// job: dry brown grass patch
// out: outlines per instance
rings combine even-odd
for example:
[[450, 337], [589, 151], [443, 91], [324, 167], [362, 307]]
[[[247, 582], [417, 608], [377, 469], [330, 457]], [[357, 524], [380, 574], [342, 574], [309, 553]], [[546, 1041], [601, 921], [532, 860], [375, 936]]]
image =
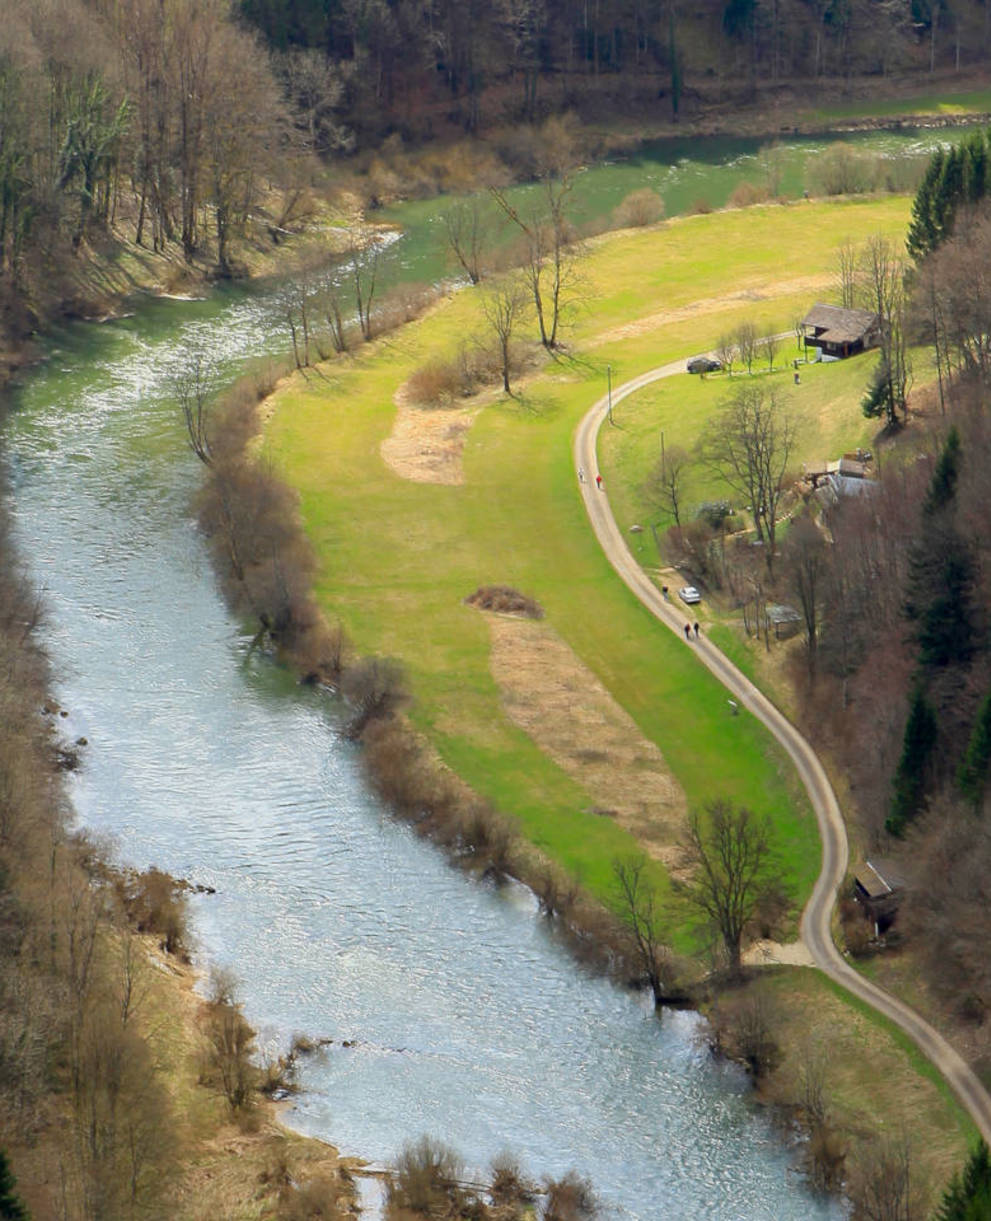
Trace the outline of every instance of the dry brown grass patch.
[[391, 433], [381, 444], [380, 451], [385, 464], [401, 477], [412, 481], [457, 486], [464, 483], [462, 460], [465, 438], [478, 411], [478, 405], [429, 410], [415, 407], [410, 402], [406, 387], [401, 387], [394, 396], [397, 412]]
[[682, 854], [678, 844], [686, 824], [687, 802], [658, 748], [644, 737], [630, 716], [618, 705], [598, 679], [547, 626], [523, 618], [497, 617], [490, 621], [492, 642], [491, 671], [501, 690], [506, 715], [588, 793], [593, 807], [612, 818], [639, 841], [646, 851], [676, 873], [682, 866]]

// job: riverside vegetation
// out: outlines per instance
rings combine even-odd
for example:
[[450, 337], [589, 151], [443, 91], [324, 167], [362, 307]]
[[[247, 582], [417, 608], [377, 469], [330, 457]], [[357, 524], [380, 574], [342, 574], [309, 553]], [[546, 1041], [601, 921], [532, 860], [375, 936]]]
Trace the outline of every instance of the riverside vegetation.
[[[299, 106], [286, 111], [271, 73], [225, 7], [177, 7], [175, 25], [162, 26], [157, 5], [121, 9], [71, 4], [55, 18], [46, 6], [16, 5], [3, 32], [4, 194], [2, 269], [5, 319], [11, 332], [21, 336], [58, 307], [93, 309], [93, 282], [85, 267], [105, 268], [104, 299], [163, 273], [162, 264], [145, 256], [179, 249], [184, 264], [222, 275], [236, 270], [248, 235], [274, 235], [294, 224], [307, 205], [308, 169], [296, 183], [288, 172], [274, 197], [265, 191], [263, 150], [292, 148], [300, 130], [332, 127], [322, 115]], [[44, 689], [40, 669], [20, 686], [30, 699], [9, 721], [26, 726], [19, 763], [11, 763], [11, 813], [30, 811], [4, 841], [18, 872], [11, 890], [10, 988], [41, 996], [40, 978], [69, 1000], [67, 1013], [51, 1015], [42, 1003], [13, 1008], [40, 1015], [41, 1031], [15, 1032], [14, 1041], [40, 1054], [12, 1066], [18, 1100], [5, 1128], [33, 1136], [45, 1132], [58, 1174], [50, 1175], [29, 1148], [14, 1148], [24, 1193], [41, 1213], [49, 1209], [51, 1183], [65, 1214], [154, 1212], [171, 1182], [163, 1170], [189, 1133], [172, 1136], [160, 1078], [150, 1070], [130, 1000], [132, 983], [126, 931], [104, 922], [105, 910], [123, 910], [136, 926], [155, 908], [164, 940], [179, 949], [178, 897], [170, 879], [113, 880], [87, 845], [71, 837], [48, 780], [55, 751], [36, 710]], [[451, 774], [439, 789], [427, 751], [396, 725], [395, 711], [407, 702], [392, 665], [373, 660], [347, 665], [343, 634], [324, 629], [304, 593], [313, 572], [326, 577], [293, 530], [294, 502], [271, 475], [242, 461], [250, 411], [232, 407], [242, 432], [210, 459], [221, 471], [203, 505], [228, 546], [225, 558], [265, 634], [311, 658], [314, 677], [341, 675], [371, 760], [379, 749], [377, 776], [420, 819], [429, 792], [453, 855], [481, 861], [497, 876], [529, 850]], [[546, 799], [560, 816], [529, 865], [548, 913], [586, 911], [598, 934], [569, 918], [578, 943], [636, 978], [643, 970], [619, 919], [578, 897], [573, 875], [583, 865], [567, 815], [585, 798], [512, 729], [505, 736], [526, 768], [497, 799], [528, 816], [532, 839]], [[220, 1081], [229, 1109], [244, 1111], [250, 1038], [228, 988], [220, 986], [207, 1011], [214, 1060], [204, 1075]], [[505, 742], [462, 739], [450, 724], [440, 726], [441, 755], [481, 793], [500, 786], [493, 765]], [[574, 383], [559, 402], [538, 381], [539, 394], [492, 411], [508, 435], [521, 424], [543, 423], [548, 438], [578, 398], [583, 368], [577, 363], [564, 372]], [[742, 733], [732, 746], [746, 793], [769, 792], [792, 805], [776, 756]], [[594, 809], [583, 820], [588, 843], [605, 849], [585, 880], [602, 898], [613, 885], [606, 863], [626, 836]], [[272, 1171], [262, 1178], [273, 1206], [288, 1210], [318, 1206], [319, 1183], [298, 1191], [275, 1137]], [[703, 716], [685, 731], [679, 763], [689, 791], [701, 792], [701, 772], [690, 777], [691, 738], [715, 712], [716, 693], [699, 691], [679, 658], [670, 673], [701, 701]], [[583, 544], [565, 496], [570, 480], [551, 457], [553, 495], [546, 516], [530, 515], [535, 533], [564, 507], [568, 529], [560, 540], [577, 555]], [[801, 860], [811, 841], [800, 811], [783, 847], [797, 897], [814, 871]], [[33, 600], [12, 584], [10, 625], [20, 654], [43, 664], [30, 646]], [[427, 667], [418, 668], [412, 714], [419, 730], [434, 730], [443, 702], [422, 702]], [[234, 522], [249, 517], [260, 503], [266, 510], [253, 548], [231, 547]], [[602, 663], [625, 704], [632, 689], [618, 675], [637, 650], [631, 632], [622, 651]], [[395, 634], [395, 624], [375, 623], [373, 614], [355, 632], [363, 649]], [[617, 609], [619, 630], [637, 624], [633, 608], [612, 592], [598, 603], [604, 614]], [[634, 366], [643, 348], [617, 336], [599, 351]], [[671, 695], [654, 666], [644, 698], [632, 705], [642, 724], [648, 697]], [[586, 1208], [586, 1188], [578, 1181], [561, 1189], [562, 1208]], [[571, 575], [564, 566], [548, 602], [556, 624]], [[477, 726], [494, 698], [490, 682], [481, 680], [474, 694]], [[290, 56], [277, 68], [291, 96], [297, 70], [314, 67]], [[134, 245], [115, 267], [112, 234], [129, 226]], [[638, 299], [629, 264], [630, 299], [610, 306], [617, 327]], [[233, 64], [251, 66], [249, 86], [231, 90]], [[605, 571], [594, 566], [583, 588], [596, 601]], [[48, 946], [41, 935], [50, 911], [66, 913], [66, 930], [50, 924]], [[38, 863], [42, 844], [57, 844], [49, 877]], [[331, 1165], [326, 1192], [335, 1199], [342, 1195], [338, 1169]], [[37, 94], [50, 97], [50, 123], [28, 101]], [[666, 893], [667, 873], [651, 862], [651, 884]], [[937, 24], [929, 24], [932, 60], [942, 48]], [[533, 802], [512, 800], [536, 779]], [[673, 327], [671, 353], [690, 335]], [[110, 1061], [126, 1068], [120, 1079], [103, 1071]], [[598, 644], [595, 631], [581, 642], [584, 651]], [[54, 877], [66, 902], [52, 900]], [[45, 811], [32, 785], [44, 787]]]
[[[363, 646], [386, 639], [392, 645], [403, 639], [403, 620], [409, 618], [414, 579], [417, 586], [416, 601], [420, 604], [425, 564], [441, 596], [430, 610], [444, 623], [445, 645], [436, 655], [441, 658], [468, 628], [477, 641], [474, 655], [459, 644], [459, 687], [457, 731], [444, 715], [440, 689], [447, 691], [441, 673], [431, 673], [424, 650], [423, 625], [428, 619], [417, 617], [417, 659], [412, 665], [416, 701], [410, 710], [414, 721], [459, 776], [470, 776], [476, 792], [514, 792], [513, 812], [522, 810], [524, 827], [546, 855], [571, 863], [582, 850], [588, 853], [589, 869], [582, 872], [582, 881], [615, 909], [615, 882], [610, 871], [602, 868], [604, 849], [600, 829], [592, 830], [594, 848], [588, 848], [586, 828], [595, 828], [595, 821], [583, 820], [581, 806], [562, 812], [559, 830], [535, 808], [534, 792], [554, 792], [551, 782], [534, 787], [532, 780], [540, 768], [555, 767], [512, 732], [499, 742], [500, 755], [507, 750], [526, 760], [528, 783], [515, 787], [516, 777], [507, 777], [501, 768], [479, 766], [492, 752], [491, 734], [502, 717], [498, 695], [487, 682], [480, 689], [489, 691], [484, 702], [475, 695], [463, 701], [466, 658], [477, 654], [480, 677], [488, 672], [487, 647], [465, 612], [456, 608], [467, 591], [453, 597], [454, 590], [468, 581], [468, 569], [478, 572], [467, 551], [464, 556], [465, 572], [452, 572], [463, 562], [448, 549], [418, 544], [415, 557], [403, 558], [403, 545], [396, 538], [394, 547], [389, 544], [390, 524], [412, 521], [414, 502], [419, 531], [430, 521], [431, 499], [439, 506], [453, 503], [448, 489], [401, 482], [377, 465], [371, 437], [387, 435], [393, 412], [383, 405], [390, 396], [386, 387], [396, 387], [416, 369], [431, 349], [444, 350], [455, 318], [460, 332], [467, 330], [473, 307], [468, 294], [462, 294], [416, 325], [416, 336], [407, 343], [392, 341], [386, 349], [358, 354], [356, 367], [328, 367], [329, 384], [302, 388], [298, 383], [281, 388], [276, 397], [276, 414], [266, 430], [271, 450], [284, 468], [295, 442], [307, 456], [305, 465], [292, 467], [292, 478], [303, 489], [302, 507], [309, 534], [320, 546], [322, 520], [332, 529], [328, 509], [351, 520], [376, 521], [377, 536], [373, 539], [355, 530], [342, 535], [334, 528], [334, 550], [321, 549], [323, 564], [316, 587], [318, 594], [325, 588], [325, 604], [342, 610], [350, 623], [365, 624]], [[470, 493], [455, 491], [460, 514], [468, 513], [473, 528], [486, 536], [486, 554], [499, 560], [500, 579], [508, 574], [516, 584], [537, 594], [544, 609], [568, 623], [565, 590], [578, 580], [590, 605], [600, 604], [601, 616], [590, 617], [610, 627], [594, 633], [596, 661], [623, 690], [617, 662], [609, 662], [624, 634], [621, 597], [605, 595], [600, 586], [607, 582], [576, 578], [578, 563], [575, 556], [583, 523], [568, 507], [574, 477], [567, 459], [566, 437], [579, 404], [585, 405], [590, 397], [589, 388], [602, 374], [606, 353], [595, 352], [594, 373], [574, 358], [580, 349], [575, 342], [566, 361], [550, 365], [547, 375], [529, 378], [518, 398], [491, 405], [474, 422], [465, 454], [466, 485], [473, 477], [482, 481], [478, 516], [472, 515]], [[636, 294], [649, 301], [649, 277], [642, 274], [651, 257], [665, 261], [665, 272], [677, 265], [678, 243], [684, 241], [685, 250], [719, 249], [720, 259], [713, 257], [711, 275], [725, 278], [731, 265], [737, 264], [752, 296], [763, 282], [781, 288], [774, 273], [781, 259], [787, 262], [787, 227], [794, 220], [796, 240], [800, 240], [803, 225], [813, 216], [819, 232], [831, 221], [836, 224], [837, 244], [843, 241], [839, 235], [850, 223], [849, 204], [830, 212], [808, 204], [789, 216], [788, 210], [748, 215], [745, 222], [734, 217], [702, 218], [648, 236], [657, 247], [667, 246], [662, 255], [651, 250], [647, 236], [626, 235], [595, 245], [585, 270], [591, 284], [618, 286], [623, 305], [613, 304], [606, 290], [598, 300], [594, 325], [580, 319], [575, 328], [593, 350], [595, 332], [608, 334], [611, 323], [619, 333], [606, 351], [618, 364], [625, 354], [628, 362], [622, 375], [636, 370], [635, 358], [658, 342], [656, 330], [666, 323], [672, 354], [714, 345], [702, 341], [702, 328], [713, 324], [708, 312], [718, 312], [720, 325], [755, 312], [743, 304], [731, 293], [696, 312], [685, 310], [686, 317], [677, 316], [677, 279], [671, 276], [675, 293], [671, 312], [648, 321], [640, 334], [624, 335], [610, 311], [636, 316]], [[406, 766], [399, 771], [392, 795], [428, 830], [434, 819], [427, 798], [430, 787], [422, 746], [402, 734]], [[780, 294], [768, 292], [768, 330], [780, 329], [782, 316], [792, 316], [809, 290], [807, 279], [788, 296], [788, 283]], [[661, 638], [651, 645], [661, 653], [658, 671], [663, 667], [668, 684], [675, 675], [681, 691], [685, 690], [684, 648], [671, 648]], [[690, 301], [701, 291], [704, 300], [706, 262], [686, 258], [681, 290]], [[946, 1176], [957, 1148], [956, 1120], [950, 1119], [946, 1132], [950, 1143], [929, 1167], [937, 1182]], [[390, 601], [406, 608], [387, 611], [378, 598], [369, 602], [369, 591], [380, 587], [379, 565], [382, 554], [390, 555], [388, 582]], [[721, 721], [717, 732], [722, 756], [732, 764], [732, 739], [727, 743], [725, 712], [718, 712], [715, 699], [706, 705], [704, 695], [702, 714]], [[677, 897], [667, 908], [667, 935], [687, 937], [687, 908], [679, 909]], [[464, 834], [458, 818], [453, 819], [451, 832], [454, 855], [462, 855], [466, 843], [469, 859], [479, 851]], [[337, 402], [348, 409], [335, 411], [333, 418], [333, 448], [323, 450], [313, 444], [327, 429], [328, 412]], [[548, 577], [563, 551], [569, 571], [557, 595]], [[823, 1166], [838, 1151], [844, 1153], [844, 1138], [823, 1135]], [[662, 704], [670, 686], [644, 694], [639, 709], [650, 703], [656, 725], [656, 704]], [[543, 503], [540, 471], [546, 468], [555, 498], [553, 508]], [[641, 683], [653, 683], [650, 661], [640, 652], [637, 663]], [[466, 740], [476, 717], [485, 727], [481, 748]], [[900, 202], [890, 214], [894, 233], [904, 224], [908, 209]], [[661, 879], [659, 893], [668, 894], [663, 871], [653, 862], [646, 864], [652, 878]], [[813, 439], [822, 425], [814, 411], [804, 423]], [[820, 284], [831, 279], [827, 253], [821, 254]], [[747, 248], [734, 247], [732, 234], [736, 225], [747, 237]], [[526, 471], [528, 485], [521, 497], [513, 472]], [[774, 235], [763, 247], [756, 237], [763, 222]], [[536, 547], [541, 574], [538, 580], [527, 566]], [[714, 238], [707, 243], [704, 235], [688, 227], [712, 225]], [[623, 275], [624, 259], [637, 268], [638, 278]], [[481, 523], [483, 500], [485, 517], [500, 528], [487, 531]], [[411, 583], [408, 597], [396, 600], [405, 579]], [[787, 796], [773, 810], [779, 824]], [[872, 219], [884, 216], [876, 203], [861, 206], [875, 210]], [[500, 834], [498, 857], [505, 856], [505, 838]], [[311, 413], [319, 412], [321, 426], [310, 424]], [[546, 548], [538, 547], [533, 540], [549, 536]], [[506, 514], [499, 511], [501, 494], [506, 497]], [[573, 782], [563, 779], [564, 792], [573, 791]], [[413, 777], [411, 798], [407, 797], [407, 777]], [[476, 466], [471, 466], [473, 446], [479, 455]], [[650, 364], [658, 363], [656, 347], [650, 354]], [[529, 580], [517, 581], [519, 572], [530, 573]], [[556, 446], [546, 442], [556, 434], [560, 439]], [[664, 744], [678, 739], [668, 731]], [[356, 402], [362, 402], [362, 415], [355, 413]], [[526, 844], [516, 850], [525, 860]], [[570, 417], [565, 409], [568, 403], [575, 403]], [[390, 715], [397, 705], [393, 700], [386, 710]], [[697, 680], [692, 676], [692, 691], [698, 692]], [[567, 892], [574, 893], [574, 882], [568, 882]], [[848, 1104], [833, 1103], [843, 1112]], [[444, 589], [451, 601], [444, 605]], [[587, 637], [589, 627], [587, 621], [582, 629]], [[560, 911], [552, 902], [547, 910]], [[575, 617], [571, 619], [572, 631], [576, 630]], [[795, 1080], [803, 1078], [797, 1067]], [[598, 859], [597, 871], [590, 858]], [[374, 761], [374, 745], [368, 756]], [[445, 663], [435, 662], [442, 672]], [[407, 496], [411, 505], [401, 505]], [[388, 714], [386, 725], [395, 719]], [[385, 775], [397, 775], [389, 768]]]

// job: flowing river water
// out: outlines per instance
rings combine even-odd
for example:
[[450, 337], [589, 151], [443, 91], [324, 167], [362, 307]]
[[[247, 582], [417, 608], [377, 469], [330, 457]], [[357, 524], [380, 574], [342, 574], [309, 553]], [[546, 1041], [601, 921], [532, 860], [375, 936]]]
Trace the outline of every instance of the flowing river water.
[[[742, 1074], [707, 1054], [698, 1015], [671, 1011], [658, 1020], [647, 1003], [577, 969], [519, 887], [497, 890], [462, 875], [385, 812], [364, 787], [353, 748], [335, 735], [336, 710], [325, 694], [298, 687], [290, 675], [250, 648], [249, 636], [223, 605], [189, 507], [200, 473], [186, 447], [170, 392], [170, 377], [192, 346], [206, 347], [231, 377], [246, 358], [286, 348], [276, 290], [219, 290], [202, 302], [143, 300], [129, 316], [101, 325], [71, 325], [51, 336], [47, 359], [17, 387], [5, 430], [16, 539], [51, 612], [47, 632], [68, 737], [88, 739], [71, 793], [82, 824], [111, 838], [122, 861], [164, 869], [216, 890], [192, 901], [200, 962], [234, 968], [248, 1015], [269, 1050], [283, 1049], [296, 1031], [335, 1042], [307, 1063], [289, 1123], [376, 1163], [389, 1163], [405, 1141], [426, 1132], [453, 1144], [474, 1176], [506, 1148], [537, 1176], [577, 1169], [589, 1176], [617, 1218], [799, 1219], [840, 1217], [840, 1206], [808, 1195], [769, 1119], [753, 1108]], [[420, 279], [434, 257], [426, 237], [395, 243], [396, 273]]]

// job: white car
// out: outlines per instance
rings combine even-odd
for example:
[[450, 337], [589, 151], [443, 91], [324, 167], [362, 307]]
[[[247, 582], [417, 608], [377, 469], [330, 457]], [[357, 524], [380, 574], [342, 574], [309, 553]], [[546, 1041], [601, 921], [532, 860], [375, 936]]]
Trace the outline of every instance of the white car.
[[695, 586], [684, 586], [678, 592], [678, 596], [687, 604], [698, 604], [701, 600], [701, 595]]

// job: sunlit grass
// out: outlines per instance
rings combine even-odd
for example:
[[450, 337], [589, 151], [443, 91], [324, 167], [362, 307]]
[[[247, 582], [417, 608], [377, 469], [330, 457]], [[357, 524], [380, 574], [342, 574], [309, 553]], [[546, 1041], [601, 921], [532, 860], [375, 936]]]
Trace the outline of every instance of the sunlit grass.
[[[528, 380], [522, 402], [503, 398], [482, 411], [468, 436], [462, 486], [411, 483], [386, 468], [378, 449], [392, 427], [394, 391], [431, 353], [451, 354], [460, 338], [482, 329], [476, 291], [463, 291], [418, 323], [309, 381], [298, 378], [280, 392], [267, 440], [272, 456], [301, 492], [303, 519], [321, 557], [317, 594], [328, 617], [342, 619], [361, 651], [392, 654], [405, 661], [415, 696], [412, 717], [447, 762], [479, 792], [517, 819], [529, 838], [604, 898], [612, 888], [612, 858], [636, 848], [626, 831], [594, 813], [589, 796], [506, 717], [490, 668], [486, 618], [462, 603], [482, 583], [511, 583], [539, 600], [551, 624], [660, 749], [692, 807], [722, 795], [773, 815], [785, 872], [800, 903], [819, 870], [819, 847], [814, 818], [789, 764], [766, 732], [750, 717], [728, 717], [725, 693], [684, 644], [654, 621], [617, 579], [593, 540], [579, 499], [571, 455], [571, 437], [581, 415], [604, 390], [607, 363], [616, 383], [661, 363], [712, 346], [723, 330], [748, 317], [763, 330], [786, 330], [813, 301], [828, 294], [832, 251], [842, 240], [872, 232], [901, 233], [909, 212], [906, 199], [877, 200], [762, 208], [680, 220], [660, 228], [610, 236], [594, 243], [583, 266], [582, 304], [569, 337], [571, 353]], [[702, 383], [685, 375], [665, 400], [672, 430], [688, 442], [719, 400], [718, 378]], [[856, 365], [810, 377], [805, 401], [825, 418], [841, 385], [854, 392]], [[844, 427], [824, 418], [809, 435], [817, 446], [838, 440]], [[607, 472], [622, 459], [613, 449], [628, 433], [611, 429], [603, 455]]]

